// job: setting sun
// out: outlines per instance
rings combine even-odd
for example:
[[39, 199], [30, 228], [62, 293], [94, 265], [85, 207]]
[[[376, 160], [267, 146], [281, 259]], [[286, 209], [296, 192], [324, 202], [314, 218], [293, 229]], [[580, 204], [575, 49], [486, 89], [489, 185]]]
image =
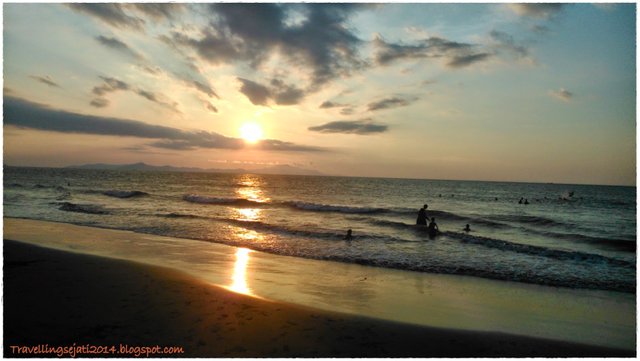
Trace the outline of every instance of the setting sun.
[[250, 143], [255, 143], [262, 138], [263, 135], [261, 127], [255, 123], [246, 123], [241, 126], [240, 131], [241, 138]]

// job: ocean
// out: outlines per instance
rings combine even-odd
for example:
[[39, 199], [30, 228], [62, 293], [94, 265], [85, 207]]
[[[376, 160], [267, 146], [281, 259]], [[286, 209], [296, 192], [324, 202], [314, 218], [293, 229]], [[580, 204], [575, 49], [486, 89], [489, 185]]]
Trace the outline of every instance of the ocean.
[[[275, 254], [429, 273], [473, 276], [489, 279], [570, 288], [636, 293], [636, 187], [494, 182], [274, 175], [155, 172], [46, 168], [26, 168], [4, 166], [3, 216], [61, 222], [144, 233], [232, 245]], [[424, 227], [415, 225], [418, 209], [425, 203], [429, 205], [427, 215], [435, 218], [441, 233], [432, 240]], [[353, 240], [344, 240], [348, 228], [353, 232]], [[467, 223], [471, 226], [470, 233], [463, 230]], [[529, 204], [519, 204], [523, 197]]]

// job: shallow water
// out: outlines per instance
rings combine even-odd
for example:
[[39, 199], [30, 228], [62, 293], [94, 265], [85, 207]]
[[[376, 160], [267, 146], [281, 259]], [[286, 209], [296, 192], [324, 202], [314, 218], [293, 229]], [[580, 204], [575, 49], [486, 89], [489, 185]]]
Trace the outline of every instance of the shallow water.
[[[636, 281], [636, 188], [630, 187], [425, 180], [235, 174], [177, 173], [4, 167], [4, 212], [6, 216], [57, 221], [228, 244], [276, 254], [441, 274], [471, 275], [490, 279], [585, 289], [608, 290], [634, 293]], [[429, 204], [428, 216], [436, 218], [442, 234], [432, 240], [415, 222], [418, 208], [425, 203]], [[348, 228], [353, 230], [354, 241], [342, 240]], [[529, 205], [517, 204], [520, 197], [528, 198]], [[466, 223], [471, 225], [472, 232], [461, 231]]]
[[549, 287], [513, 282], [488, 280], [475, 277], [434, 274], [365, 266], [349, 263], [314, 260], [276, 255], [207, 242], [114, 230], [21, 219], [4, 218], [5, 238], [62, 250], [135, 261], [177, 269], [209, 282], [243, 294], [322, 309], [407, 323], [456, 329], [501, 332], [634, 350], [635, 346], [635, 295], [620, 292]]

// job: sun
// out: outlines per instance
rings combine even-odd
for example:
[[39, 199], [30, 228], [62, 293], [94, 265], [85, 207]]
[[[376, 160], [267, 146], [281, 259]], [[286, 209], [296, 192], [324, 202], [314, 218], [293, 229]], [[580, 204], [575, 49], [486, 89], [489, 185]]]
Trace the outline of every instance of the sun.
[[261, 128], [258, 124], [254, 123], [244, 123], [240, 128], [240, 134], [242, 139], [249, 143], [255, 143], [261, 139], [262, 139], [263, 133]]

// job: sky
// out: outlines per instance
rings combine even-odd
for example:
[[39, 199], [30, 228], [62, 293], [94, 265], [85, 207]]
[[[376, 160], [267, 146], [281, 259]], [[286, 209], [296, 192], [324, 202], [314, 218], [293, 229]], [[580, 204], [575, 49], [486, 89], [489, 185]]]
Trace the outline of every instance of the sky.
[[440, 179], [636, 185], [636, 4], [477, 4], [381, 3], [373, 4], [263, 3], [255, 4], [187, 3], [169, 4], [3, 4], [3, 117], [4, 165], [57, 167], [90, 163], [141, 163], [187, 167], [256, 169], [274, 165], [292, 165], [332, 175]]

